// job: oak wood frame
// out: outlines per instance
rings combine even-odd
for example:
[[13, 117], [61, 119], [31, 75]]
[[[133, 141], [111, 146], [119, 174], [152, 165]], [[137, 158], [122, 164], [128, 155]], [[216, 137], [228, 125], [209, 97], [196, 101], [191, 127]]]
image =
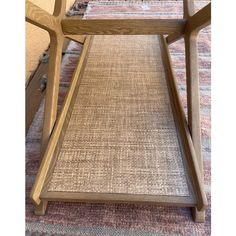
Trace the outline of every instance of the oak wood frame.
[[69, 38], [78, 42], [84, 42], [84, 36], [71, 36], [62, 32], [61, 21], [65, 15], [66, 7], [66, 0], [56, 0], [55, 3], [53, 15], [51, 15], [37, 6], [30, 2], [31, 1], [26, 0], [26, 21], [48, 31], [50, 38], [49, 60], [48, 71], [48, 77], [46, 93], [45, 102], [43, 129], [41, 148], [41, 155], [43, 155], [45, 151], [47, 144], [56, 121], [59, 85], [61, 65], [61, 60], [62, 56], [63, 46], [65, 38]]
[[83, 20], [76, 17], [70, 17], [70, 18], [62, 20], [61, 24], [63, 33], [68, 34], [72, 34], [72, 35], [76, 34], [97, 35], [110, 35], [114, 34], [119, 35], [132, 35], [137, 34], [135, 35], [150, 34], [160, 34], [179, 33], [183, 33], [186, 22], [184, 19], [108, 19], [110, 20], [103, 19]]
[[[50, 36], [50, 55], [48, 73], [48, 82], [46, 95], [43, 132], [42, 139], [42, 153], [43, 159], [41, 164], [31, 193], [31, 197], [37, 207], [35, 213], [44, 214], [46, 209], [48, 200], [73, 201], [87, 201], [150, 202], [164, 205], [187, 206], [194, 208], [194, 218], [196, 222], [203, 222], [205, 219], [205, 210], [207, 203], [203, 182], [203, 163], [201, 155], [200, 123], [199, 92], [197, 62], [197, 36], [199, 31], [204, 27], [210, 24], [211, 14], [211, 3], [196, 13], [194, 14], [193, 0], [184, 0], [184, 17], [182, 20], [178, 19], [152, 19], [94, 20], [81, 20], [76, 17], [72, 18], [64, 18], [66, 0], [56, 0], [53, 16], [26, 0], [26, 21], [48, 31]], [[172, 103], [172, 108], [176, 123], [178, 123], [178, 133], [182, 141], [181, 146], [185, 153], [186, 159], [188, 163], [192, 185], [195, 195], [190, 199], [169, 199], [165, 197], [161, 198], [158, 196], [138, 196], [126, 194], [88, 194], [82, 193], [72, 195], [55, 193], [48, 193], [45, 189], [45, 181], [55, 159], [52, 157], [59, 152], [60, 147], [69, 119], [74, 99], [85, 64], [91, 41], [91, 36], [79, 36], [78, 34], [88, 35], [103, 34], [124, 34], [128, 35], [135, 34], [168, 34], [167, 38], [161, 37], [161, 48], [163, 61], [166, 71], [168, 87]], [[71, 85], [64, 103], [63, 109], [58, 120], [56, 120], [60, 67], [61, 55], [63, 43], [65, 37], [84, 43], [83, 51], [73, 76]], [[188, 122], [186, 121], [180, 101], [172, 68], [170, 56], [168, 50], [168, 44], [175, 42], [184, 36], [185, 44], [188, 109]]]
[[[25, 94], [26, 119], [25, 128], [25, 133], [27, 134], [29, 128], [34, 118], [36, 112], [37, 112], [42, 101], [45, 96], [45, 92], [47, 83], [47, 77], [43, 77], [48, 74], [47, 73], [48, 69], [48, 61], [45, 62], [42, 60], [35, 71], [32, 74], [26, 85]], [[64, 56], [63, 54], [65, 53], [68, 45], [69, 45], [71, 39], [82, 44], [84, 43], [84, 38], [80, 38], [82, 37], [80, 35], [78, 39], [75, 35], [73, 36], [69, 35], [64, 41], [64, 43], [62, 53], [62, 57]], [[46, 51], [45, 55], [47, 56], [48, 55], [48, 51]]]

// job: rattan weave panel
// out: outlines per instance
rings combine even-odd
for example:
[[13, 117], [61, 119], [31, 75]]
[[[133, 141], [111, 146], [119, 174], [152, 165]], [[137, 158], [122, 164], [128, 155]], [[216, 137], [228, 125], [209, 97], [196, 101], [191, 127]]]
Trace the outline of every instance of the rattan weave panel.
[[133, 194], [143, 194], [177, 196], [189, 196], [189, 191], [172, 113], [165, 79], [165, 75], [161, 57], [158, 36], [95, 36], [93, 42], [85, 70], [65, 137], [47, 191], [75, 192], [128, 193]]

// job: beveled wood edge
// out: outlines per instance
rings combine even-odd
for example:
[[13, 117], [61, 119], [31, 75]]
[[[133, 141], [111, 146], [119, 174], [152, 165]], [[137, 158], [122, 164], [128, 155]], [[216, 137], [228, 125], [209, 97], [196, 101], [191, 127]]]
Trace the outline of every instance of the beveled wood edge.
[[50, 138], [43, 158], [37, 174], [35, 182], [31, 191], [31, 193], [30, 197], [36, 205], [39, 205], [41, 201], [40, 199], [40, 195], [44, 184], [45, 179], [47, 175], [50, 164], [53, 158], [53, 155], [57, 146], [57, 143], [61, 134], [61, 129], [62, 131], [63, 126], [70, 103], [74, 93], [81, 70], [84, 65], [84, 63], [91, 41], [91, 36], [87, 36], [83, 48], [78, 64], [72, 78], [72, 81], [66, 97], [63, 106], [62, 110], [58, 119], [55, 125], [55, 127]]
[[144, 203], [148, 204], [153, 203], [158, 205], [186, 207], [191, 207], [196, 206], [196, 200], [188, 196], [173, 196], [159, 195], [137, 194], [110, 193], [105, 193], [83, 192], [52, 192], [46, 191], [41, 194], [41, 199], [49, 201], [54, 201], [77, 202], [82, 202], [105, 203]]
[[187, 123], [182, 106], [180, 98], [177, 87], [174, 73], [172, 68], [170, 55], [169, 53], [168, 46], [166, 40], [163, 36], [160, 36], [161, 47], [161, 51], [166, 73], [167, 83], [169, 89], [169, 93], [172, 104], [174, 117], [176, 124], [177, 130], [181, 138], [181, 144], [183, 148], [184, 154], [189, 167], [188, 171], [191, 178], [191, 182], [194, 189], [194, 194], [196, 195], [197, 203], [197, 209], [202, 210], [206, 208], [207, 204], [207, 200], [206, 195], [204, 191], [204, 185], [202, 177], [192, 140]]

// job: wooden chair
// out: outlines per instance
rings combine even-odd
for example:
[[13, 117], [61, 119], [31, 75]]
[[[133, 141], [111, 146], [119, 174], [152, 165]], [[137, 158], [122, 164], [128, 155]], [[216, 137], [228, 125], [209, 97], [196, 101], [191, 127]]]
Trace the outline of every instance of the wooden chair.
[[[48, 201], [81, 201], [104, 202], [121, 202], [156, 203], [159, 205], [189, 207], [193, 208], [193, 214], [195, 222], [204, 222], [205, 218], [205, 211], [207, 204], [206, 196], [204, 192], [203, 175], [203, 162], [201, 152], [200, 117], [199, 102], [198, 59], [197, 54], [197, 35], [200, 30], [210, 24], [211, 16], [211, 3], [196, 13], [194, 11], [193, 0], [183, 0], [184, 6], [184, 19], [128, 19], [90, 20], [80, 19], [76, 17], [66, 18], [65, 16], [66, 0], [56, 0], [53, 16], [27, 0], [26, 1], [26, 21], [48, 31], [50, 38], [50, 53], [44, 117], [42, 141], [42, 161], [32, 190], [31, 197], [36, 207], [35, 213], [41, 215], [45, 214]], [[81, 193], [59, 192], [47, 192], [47, 186], [58, 156], [66, 132], [80, 84], [81, 78], [86, 67], [86, 63], [88, 59], [88, 52], [91, 47], [93, 35], [160, 35], [160, 44], [161, 52], [167, 79], [167, 83], [174, 119], [187, 167], [186, 171], [191, 183], [192, 192], [192, 196], [187, 197], [181, 196], [157, 196], [146, 194], [96, 193], [96, 192]], [[69, 90], [64, 103], [62, 111], [58, 119], [56, 119], [61, 61], [63, 43], [65, 38], [69, 38], [83, 44], [83, 50], [73, 76]], [[188, 121], [186, 120], [180, 99], [171, 63], [171, 60], [167, 45], [172, 43], [184, 37], [186, 58], [187, 97], [188, 115]], [[169, 35], [165, 37], [162, 35]]]

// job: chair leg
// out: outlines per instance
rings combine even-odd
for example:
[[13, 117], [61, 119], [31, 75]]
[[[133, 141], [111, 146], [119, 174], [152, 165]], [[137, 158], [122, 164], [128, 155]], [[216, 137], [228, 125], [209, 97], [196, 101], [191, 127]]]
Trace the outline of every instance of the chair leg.
[[[196, 154], [198, 161], [199, 168], [201, 172], [202, 179], [204, 178], [203, 171], [203, 160], [201, 152], [201, 137], [200, 114], [200, 108], [199, 89], [198, 66], [197, 40], [197, 33], [193, 33], [185, 36], [185, 42], [186, 64], [186, 68], [187, 90], [188, 116], [188, 122]], [[192, 209], [193, 215], [193, 220], [196, 222], [201, 223], [205, 222], [205, 210], [199, 211], [196, 207]]]
[[39, 205], [36, 205], [34, 213], [37, 215], [42, 216], [40, 215], [45, 215], [45, 214], [47, 207], [48, 201], [44, 200], [43, 199]]
[[195, 34], [185, 35], [185, 42], [186, 64], [186, 70], [187, 90], [187, 94], [188, 116], [188, 123], [190, 130], [197, 158], [198, 158], [198, 162], [200, 170], [203, 177], [203, 161], [201, 151], [201, 137], [200, 114], [200, 106], [199, 87], [198, 64], [197, 40], [197, 35]]
[[48, 70], [48, 78], [46, 90], [45, 103], [44, 115], [43, 128], [41, 148], [41, 156], [42, 158], [44, 153], [50, 137], [52, 131], [56, 121], [57, 113], [58, 95], [59, 89], [59, 85], [61, 66], [62, 51], [63, 47], [64, 39], [62, 36], [58, 36], [54, 34], [51, 34], [50, 37], [49, 61]]
[[199, 211], [195, 206], [193, 209], [192, 207], [192, 214], [194, 222], [199, 223], [204, 223], [205, 221], [205, 210], [203, 210]]

